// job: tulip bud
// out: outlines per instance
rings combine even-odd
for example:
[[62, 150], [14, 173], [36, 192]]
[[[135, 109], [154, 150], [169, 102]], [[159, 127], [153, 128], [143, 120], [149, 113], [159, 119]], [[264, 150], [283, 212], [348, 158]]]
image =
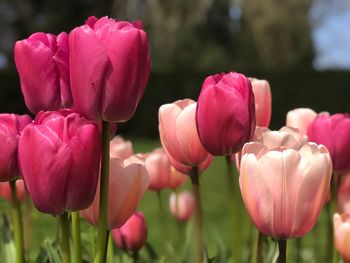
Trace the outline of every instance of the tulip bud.
[[325, 145], [328, 149], [330, 153], [332, 159], [333, 165], [333, 172], [343, 174], [350, 172], [350, 118], [348, 114], [335, 114], [330, 116], [327, 114], [319, 114], [310, 125], [308, 130], [308, 134], [310, 141]]
[[101, 147], [100, 144], [101, 139], [98, 125], [81, 117], [76, 113], [66, 110], [62, 110], [58, 112], [39, 112], [34, 121], [33, 125], [28, 125], [23, 131], [19, 143], [19, 159], [21, 168], [26, 186], [36, 208], [42, 212], [58, 215], [68, 211], [77, 211], [88, 207], [93, 200], [96, 189], [99, 171]]
[[244, 75], [233, 72], [226, 74], [222, 73], [207, 77], [204, 82], [198, 99], [198, 103], [196, 115], [196, 122], [200, 139], [205, 149], [210, 153], [214, 155], [230, 155], [239, 151], [246, 142], [250, 140], [254, 132], [255, 126], [255, 114], [254, 95], [252, 89], [251, 83]]
[[248, 78], [251, 82], [254, 95], [255, 99], [255, 104], [256, 124], [257, 126], [266, 127], [268, 127], [270, 123], [271, 117], [272, 100], [271, 95], [271, 91], [270, 87], [269, 82], [265, 80], [261, 80], [254, 78]]
[[[12, 196], [10, 184], [9, 182], [1, 182], [0, 185], [0, 196], [3, 197], [6, 201], [11, 202], [12, 198]], [[16, 180], [16, 193], [17, 199], [22, 202], [25, 196], [25, 188], [23, 180]]]
[[242, 151], [242, 159], [240, 165], [240, 175], [239, 179], [241, 192], [245, 205], [254, 223], [260, 232], [280, 239], [301, 237], [312, 229], [318, 218], [329, 193], [332, 165], [329, 153], [324, 145], [318, 145], [304, 141], [302, 136], [298, 137], [293, 129], [284, 127], [282, 132], [272, 131], [266, 131], [255, 141], [245, 144]]
[[286, 118], [286, 125], [290, 127], [297, 128], [301, 134], [306, 135], [307, 135], [308, 128], [311, 122], [317, 117], [317, 113], [311, 109], [307, 108], [298, 108], [288, 112]]
[[170, 163], [163, 149], [160, 148], [155, 150], [151, 153], [146, 156], [145, 161], [145, 165], [147, 170], [149, 174], [150, 182], [149, 188], [154, 191], [160, 191], [166, 188], [174, 189], [184, 183], [187, 178], [186, 175], [176, 171]]
[[111, 122], [124, 122], [130, 119], [134, 113], [139, 102], [144, 92], [148, 79], [150, 71], [150, 60], [148, 39], [140, 21], [134, 22], [118, 21], [105, 17], [97, 19], [93, 17], [88, 19], [85, 25], [76, 28], [69, 33], [70, 59], [70, 70], [71, 86], [75, 109], [83, 115], [91, 119], [98, 120], [103, 120]]
[[195, 206], [195, 200], [193, 194], [189, 192], [183, 192], [178, 194], [172, 193], [170, 196], [169, 202], [171, 214], [179, 221], [183, 222], [189, 220], [192, 216], [194, 212]]
[[[125, 160], [114, 158], [110, 158], [110, 164], [108, 200], [108, 230], [121, 227], [135, 211], [144, 193], [149, 185], [149, 181], [148, 174], [143, 162], [138, 157], [132, 156]], [[93, 201], [90, 207], [82, 211], [82, 215], [90, 224], [97, 225], [99, 217], [100, 189], [99, 184]]]
[[122, 159], [126, 159], [132, 155], [133, 153], [133, 147], [131, 141], [124, 140], [123, 138], [119, 136], [115, 136], [110, 142], [110, 157]]
[[27, 115], [20, 116], [15, 114], [0, 114], [0, 139], [1, 143], [0, 152], [0, 182], [4, 182], [16, 179], [20, 176], [19, 172], [18, 161], [18, 142], [20, 137], [20, 133], [27, 124], [31, 123], [31, 118]]
[[209, 165], [212, 159], [212, 157], [203, 147], [199, 139], [196, 127], [195, 117], [196, 107], [197, 105], [195, 101], [188, 99], [175, 101], [174, 103], [162, 105], [159, 110], [159, 130], [161, 142], [171, 164], [179, 171], [188, 174], [193, 168], [198, 166], [201, 171], [205, 170]]
[[42, 33], [34, 33], [27, 39], [16, 42], [14, 49], [14, 56], [17, 69], [20, 77], [21, 87], [25, 102], [29, 110], [35, 114], [41, 110], [57, 110], [63, 107], [72, 107], [72, 97], [70, 89], [68, 36], [64, 31], [56, 37], [55, 35]]
[[340, 215], [339, 214], [335, 214], [333, 219], [334, 227], [334, 241], [336, 250], [341, 254], [344, 259], [345, 262], [350, 262], [350, 215], [349, 213], [345, 213]]
[[147, 240], [147, 227], [145, 219], [143, 213], [139, 212], [136, 212], [119, 228], [112, 230], [112, 236], [114, 240], [117, 247], [124, 250], [136, 252], [141, 249]]

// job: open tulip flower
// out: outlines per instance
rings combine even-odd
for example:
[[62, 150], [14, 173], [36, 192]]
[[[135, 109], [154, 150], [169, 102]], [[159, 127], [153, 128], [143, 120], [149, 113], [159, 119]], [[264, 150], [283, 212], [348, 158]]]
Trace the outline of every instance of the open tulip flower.
[[256, 124], [257, 126], [266, 127], [268, 127], [270, 123], [271, 117], [272, 104], [271, 91], [270, 86], [268, 81], [254, 78], [248, 78], [251, 82], [254, 95], [255, 99], [255, 104]]
[[307, 135], [309, 125], [311, 124], [313, 120], [317, 117], [317, 113], [311, 109], [307, 108], [298, 108], [288, 112], [286, 116], [286, 126], [297, 128], [302, 135]]
[[51, 34], [39, 33], [32, 34], [29, 38], [16, 42], [14, 49], [14, 56], [17, 69], [20, 77], [21, 87], [25, 102], [29, 110], [35, 114], [41, 110], [57, 110], [64, 107], [71, 107], [73, 102], [70, 88], [69, 67], [69, 58], [68, 37], [67, 33], [63, 32], [57, 36]]
[[316, 222], [329, 192], [332, 168], [332, 164], [328, 150], [325, 146], [307, 142], [303, 136], [297, 134], [297, 130], [285, 127], [278, 131], [266, 131], [255, 141], [248, 143], [243, 147], [240, 168], [240, 177], [239, 177], [241, 192], [245, 205], [254, 223], [259, 231], [267, 235], [282, 239], [300, 237], [306, 234], [312, 229]]
[[341, 254], [343, 258], [346, 263], [350, 263], [350, 213], [346, 213], [342, 214], [335, 214], [333, 219], [334, 229], [334, 239], [335, 247], [340, 254]]
[[34, 121], [33, 125], [28, 125], [23, 131], [19, 143], [19, 159], [21, 168], [26, 186], [36, 208], [43, 212], [57, 215], [62, 214], [66, 211], [75, 211], [86, 208], [91, 204], [95, 194], [98, 179], [101, 147], [100, 144], [100, 133], [98, 125], [94, 122], [82, 118], [79, 114], [66, 110], [62, 110], [57, 112], [39, 112]]
[[[143, 161], [134, 156], [132, 156], [124, 160], [115, 158], [110, 158], [109, 190], [108, 193], [108, 229], [120, 228], [135, 211], [144, 193], [149, 185], [149, 177]], [[89, 208], [82, 211], [82, 215], [90, 224], [97, 225], [99, 218], [100, 189], [98, 186], [94, 200]]]
[[110, 157], [112, 157], [122, 159], [126, 159], [131, 156], [132, 156], [133, 152], [133, 147], [131, 141], [124, 140], [121, 136], [115, 136], [110, 142]]
[[78, 27], [71, 31], [69, 35], [70, 59], [70, 71], [71, 87], [74, 104], [75, 109], [84, 116], [96, 120], [102, 120], [110, 122], [124, 122], [130, 119], [134, 113], [139, 102], [144, 92], [148, 79], [150, 71], [150, 62], [149, 47], [147, 35], [143, 29], [141, 21], [133, 22], [123, 21], [119, 21], [106, 17], [98, 19], [95, 17], [90, 17], [83, 26]]

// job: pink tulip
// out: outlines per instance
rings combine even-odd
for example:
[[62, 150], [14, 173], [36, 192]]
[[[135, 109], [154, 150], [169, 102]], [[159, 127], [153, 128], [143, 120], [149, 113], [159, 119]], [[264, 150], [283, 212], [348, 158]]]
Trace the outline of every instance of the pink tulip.
[[135, 212], [126, 222], [126, 223], [119, 228], [112, 230], [112, 236], [114, 240], [117, 247], [124, 250], [128, 251], [132, 251], [136, 252], [141, 249], [147, 240], [147, 227], [145, 219], [143, 213], [139, 212]]
[[[11, 202], [12, 198], [12, 196], [10, 184], [9, 182], [1, 182], [0, 185], [0, 197], [4, 198], [6, 201]], [[25, 196], [25, 186], [23, 180], [16, 180], [16, 194], [17, 198], [19, 201], [23, 201]]]
[[132, 155], [133, 153], [133, 147], [131, 141], [124, 140], [123, 138], [119, 136], [115, 136], [110, 142], [110, 157], [122, 159], [126, 159]]
[[195, 119], [196, 107], [196, 102], [189, 99], [183, 99], [170, 104], [162, 105], [159, 110], [159, 129], [161, 142], [171, 164], [179, 171], [183, 173], [189, 173], [194, 167], [198, 166], [201, 171], [205, 170], [209, 165], [212, 158], [210, 154], [205, 150], [200, 141], [197, 132]]
[[[121, 227], [135, 211], [144, 193], [149, 185], [149, 181], [148, 174], [143, 162], [139, 158], [132, 156], [125, 160], [114, 158], [110, 158], [110, 163], [108, 207], [108, 226], [109, 230]], [[91, 224], [98, 225], [100, 195], [99, 186], [98, 186], [95, 197], [90, 207], [83, 211], [82, 212], [83, 217]]]
[[1, 143], [0, 152], [0, 182], [10, 181], [20, 177], [20, 173], [18, 165], [18, 156], [17, 158], [18, 150], [18, 142], [20, 137], [20, 133], [27, 124], [31, 123], [31, 118], [27, 115], [20, 116], [15, 114], [0, 114], [0, 139]]
[[34, 121], [33, 125], [28, 125], [23, 131], [19, 143], [19, 159], [21, 168], [26, 186], [36, 208], [42, 212], [49, 213], [56, 215], [64, 213], [64, 211], [74, 211], [86, 208], [90, 205], [94, 197], [96, 189], [99, 171], [101, 146], [100, 145], [100, 134], [98, 125], [81, 117], [76, 113], [66, 110], [62, 110], [58, 112], [39, 112]]
[[350, 262], [350, 213], [346, 213], [339, 215], [340, 214], [335, 214], [333, 219], [334, 227], [334, 239], [335, 247], [337, 250], [342, 256], [345, 262], [348, 263]]
[[313, 228], [320, 214], [329, 192], [332, 167], [331, 159], [326, 147], [314, 143], [304, 142], [296, 140], [295, 130], [291, 129], [291, 134], [285, 134], [288, 128], [284, 128], [281, 132], [266, 131], [259, 140], [245, 144], [242, 151], [242, 158], [240, 166], [240, 189], [246, 207], [253, 221], [260, 232], [278, 238], [293, 238], [303, 236]]
[[317, 117], [317, 113], [311, 109], [307, 108], [298, 108], [288, 112], [286, 118], [286, 125], [290, 127], [297, 128], [301, 134], [306, 135], [307, 135], [308, 128], [311, 122]]
[[271, 117], [272, 102], [271, 93], [269, 82], [265, 80], [261, 80], [254, 78], [248, 78], [251, 82], [254, 95], [255, 99], [255, 104], [256, 124], [257, 126], [266, 127], [268, 127], [270, 123]]
[[118, 21], [105, 17], [99, 19], [90, 16], [85, 25], [75, 28], [69, 35], [70, 57], [70, 70], [71, 86], [75, 109], [84, 116], [96, 120], [102, 119], [111, 122], [124, 122], [130, 119], [134, 113], [139, 102], [144, 92], [148, 79], [150, 71], [150, 60], [148, 39], [140, 21], [134, 22]]
[[41, 110], [56, 110], [65, 107], [72, 107], [72, 97], [70, 89], [69, 68], [69, 59], [68, 36], [64, 31], [57, 36], [40, 32], [32, 34], [29, 38], [16, 42], [14, 49], [14, 56], [17, 69], [20, 77], [21, 87], [25, 102], [29, 110], [35, 114]]
[[213, 155], [230, 155], [241, 150], [244, 144], [251, 139], [255, 128], [255, 114], [254, 95], [252, 89], [251, 83], [244, 75], [233, 72], [226, 74], [222, 73], [207, 77], [204, 82], [198, 99], [198, 103], [196, 115], [196, 122], [200, 139], [205, 149]]
[[350, 213], [350, 174], [346, 174], [338, 178], [340, 181], [339, 187], [337, 193], [337, 199], [338, 211], [341, 213]]
[[157, 192], [167, 188], [175, 189], [181, 185], [186, 181], [187, 177], [186, 175], [179, 172], [171, 165], [164, 150], [159, 148], [148, 154], [145, 160], [145, 165], [147, 170], [149, 174], [150, 182], [149, 189]]
[[328, 149], [331, 155], [333, 163], [333, 170], [335, 173], [344, 174], [350, 172], [350, 118], [348, 114], [335, 114], [330, 116], [327, 114], [320, 114], [310, 125], [308, 130], [308, 134], [310, 141], [325, 145]]
[[189, 192], [185, 191], [183, 192], [178, 194], [172, 193], [169, 200], [170, 210], [171, 214], [179, 221], [184, 222], [190, 219], [194, 213], [195, 207], [195, 200], [193, 194]]

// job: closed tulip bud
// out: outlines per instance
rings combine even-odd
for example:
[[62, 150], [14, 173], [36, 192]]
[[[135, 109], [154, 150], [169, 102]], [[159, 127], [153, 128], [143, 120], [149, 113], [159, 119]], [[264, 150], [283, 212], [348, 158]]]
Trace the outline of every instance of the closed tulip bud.
[[20, 116], [15, 114], [0, 114], [0, 139], [1, 143], [0, 152], [0, 182], [10, 181], [20, 177], [20, 173], [18, 163], [18, 142], [20, 137], [20, 133], [27, 124], [31, 123], [31, 118], [27, 115]]
[[205, 149], [210, 153], [217, 156], [222, 155], [230, 155], [241, 150], [244, 144], [251, 139], [255, 128], [255, 114], [254, 95], [252, 89], [251, 83], [244, 75], [233, 72], [226, 74], [222, 73], [207, 77], [204, 82], [198, 100], [196, 116], [196, 120], [199, 137]]
[[131, 141], [124, 140], [123, 138], [119, 136], [115, 136], [110, 142], [110, 157], [122, 159], [126, 159], [132, 155], [133, 153], [133, 147]]
[[117, 247], [124, 250], [129, 251], [137, 252], [143, 247], [147, 240], [147, 227], [145, 219], [143, 213], [139, 212], [136, 212], [119, 228], [112, 230], [112, 236], [114, 240]]
[[342, 256], [345, 262], [348, 263], [350, 262], [350, 213], [346, 213], [339, 215], [340, 214], [335, 214], [333, 219], [334, 229], [334, 239], [335, 247], [337, 250]]
[[288, 112], [286, 118], [286, 126], [297, 128], [301, 134], [306, 135], [307, 135], [309, 124], [317, 117], [317, 113], [311, 109], [307, 108], [298, 108]]
[[[121, 227], [135, 211], [145, 192], [149, 185], [149, 181], [148, 174], [143, 162], [138, 157], [132, 156], [125, 160], [114, 158], [110, 158], [110, 164], [108, 200], [108, 230]], [[82, 215], [90, 224], [97, 225], [99, 218], [100, 188], [98, 184], [98, 186], [95, 197], [90, 207], [82, 211]]]
[[332, 159], [333, 165], [333, 170], [335, 173], [344, 174], [350, 172], [350, 118], [348, 114], [335, 114], [330, 116], [327, 114], [319, 114], [310, 125], [308, 131], [309, 140], [317, 143], [325, 145], [328, 149], [330, 153]]
[[196, 126], [195, 117], [197, 103], [194, 101], [189, 99], [185, 99], [174, 102], [174, 103], [162, 105], [159, 110], [159, 130], [161, 142], [171, 164], [179, 171], [188, 174], [193, 168], [198, 166], [201, 171], [205, 170], [209, 165], [212, 159], [212, 157], [203, 147], [199, 139]]
[[56, 37], [54, 34], [36, 33], [32, 34], [29, 38], [16, 42], [14, 49], [14, 56], [17, 69], [20, 77], [21, 87], [25, 102], [29, 110], [35, 114], [41, 110], [57, 110], [64, 107], [72, 107], [72, 98], [70, 89], [69, 66], [69, 59], [68, 36], [64, 31]]
[[68, 211], [77, 211], [88, 207], [91, 203], [94, 197], [96, 189], [99, 171], [101, 146], [100, 145], [100, 132], [97, 124], [79, 116], [79, 114], [66, 110], [62, 110], [58, 112], [39, 112], [34, 121], [33, 125], [28, 125], [23, 131], [19, 143], [19, 160], [25, 183], [28, 191], [36, 208], [42, 212], [58, 215]]
[[309, 142], [301, 143], [296, 143], [296, 138], [292, 128], [290, 135], [282, 134], [278, 135], [279, 132], [266, 131], [259, 140], [245, 144], [242, 151], [242, 158], [240, 166], [240, 175], [239, 179], [241, 192], [245, 205], [254, 223], [259, 231], [267, 235], [282, 239], [299, 237], [303, 236], [313, 228], [318, 218], [329, 193], [332, 167], [330, 156], [325, 146]]
[[195, 204], [195, 200], [193, 194], [189, 192], [183, 192], [178, 194], [172, 193], [169, 200], [170, 210], [171, 214], [179, 221], [183, 222], [189, 220], [192, 216], [194, 214]]
[[[1, 182], [0, 185], [0, 196], [6, 200], [6, 201], [11, 202], [12, 198], [12, 196], [10, 184], [9, 182]], [[25, 188], [23, 180], [16, 180], [16, 194], [17, 198], [19, 201], [23, 201], [25, 196]]]
[[269, 82], [265, 80], [261, 80], [254, 78], [248, 78], [251, 82], [254, 95], [255, 99], [255, 104], [256, 124], [257, 126], [266, 127], [268, 127], [270, 123], [271, 117], [272, 102], [271, 93]]
[[83, 115], [91, 119], [98, 120], [103, 120], [111, 122], [124, 122], [130, 119], [134, 113], [139, 102], [144, 92], [148, 79], [150, 71], [150, 60], [148, 39], [140, 21], [134, 22], [118, 21], [105, 17], [97, 20], [94, 16], [88, 19], [85, 25], [75, 28], [69, 35], [70, 57], [70, 70], [71, 86], [75, 109]]

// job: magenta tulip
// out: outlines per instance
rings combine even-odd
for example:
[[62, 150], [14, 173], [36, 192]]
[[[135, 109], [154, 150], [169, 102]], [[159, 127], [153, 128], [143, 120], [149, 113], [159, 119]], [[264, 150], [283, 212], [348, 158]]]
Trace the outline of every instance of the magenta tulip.
[[0, 152], [0, 182], [10, 181], [20, 177], [20, 174], [17, 155], [18, 155], [18, 143], [20, 136], [20, 134], [24, 127], [32, 121], [30, 117], [27, 115], [20, 116], [15, 114], [0, 114], [0, 139], [1, 143]]
[[17, 69], [20, 77], [21, 87], [25, 102], [29, 110], [35, 114], [41, 110], [57, 110], [64, 107], [72, 107], [72, 98], [70, 89], [68, 36], [64, 31], [56, 37], [55, 35], [42, 33], [34, 33], [27, 39], [16, 42], [14, 49], [14, 56]]
[[134, 113], [139, 102], [144, 92], [148, 79], [150, 71], [150, 60], [148, 39], [140, 21], [134, 22], [118, 21], [105, 17], [98, 19], [94, 17], [90, 17], [85, 25], [75, 28], [69, 35], [70, 57], [70, 73], [72, 94], [75, 108], [78, 112], [87, 117], [96, 120], [103, 120], [111, 122], [124, 122], [130, 119]]
[[110, 157], [112, 157], [122, 159], [126, 159], [132, 155], [133, 153], [133, 147], [131, 141], [124, 140], [121, 136], [115, 136], [110, 142]]
[[[1, 182], [0, 185], [0, 196], [10, 203], [12, 199], [12, 196], [10, 184], [9, 182]], [[16, 193], [17, 199], [22, 202], [25, 196], [25, 186], [23, 180], [19, 179], [20, 180], [16, 180]]]
[[170, 210], [171, 214], [179, 221], [183, 222], [188, 220], [193, 216], [195, 207], [195, 199], [192, 193], [188, 192], [182, 192], [178, 194], [172, 193], [169, 200]]
[[255, 126], [255, 114], [254, 95], [252, 89], [251, 83], [244, 75], [233, 72], [226, 74], [223, 73], [210, 76], [206, 78], [203, 84], [201, 92], [198, 99], [198, 103], [196, 115], [196, 122], [200, 139], [205, 149], [210, 153], [214, 155], [230, 155], [239, 151], [246, 142], [250, 140], [254, 132]]
[[[259, 140], [245, 144], [242, 151], [242, 158], [240, 166], [240, 175], [239, 179], [241, 192], [245, 205], [253, 221], [259, 231], [267, 235], [282, 239], [301, 237], [312, 229], [318, 218], [329, 193], [332, 165], [329, 153], [324, 146], [308, 142], [296, 143], [295, 134], [286, 135], [276, 132], [266, 131]], [[287, 129], [280, 133], [286, 133]]]
[[86, 208], [91, 204], [95, 194], [99, 172], [100, 158], [101, 149], [100, 142], [100, 133], [98, 125], [81, 117], [76, 113], [66, 110], [62, 110], [58, 112], [39, 112], [34, 121], [33, 125], [28, 125], [23, 131], [19, 143], [19, 159], [21, 168], [26, 186], [36, 208], [43, 212], [57, 215], [69, 211], [74, 211]]
[[337, 250], [342, 256], [345, 262], [346, 263], [350, 263], [350, 213], [346, 213], [339, 215], [340, 214], [335, 214], [333, 219], [334, 231], [334, 239], [335, 247]]
[[202, 171], [208, 167], [212, 159], [212, 157], [203, 147], [199, 139], [196, 127], [195, 117], [196, 107], [197, 105], [195, 101], [188, 99], [177, 101], [171, 104], [162, 105], [159, 110], [159, 129], [161, 142], [171, 164], [180, 172], [188, 174], [194, 167], [198, 167]]
[[251, 82], [255, 100], [256, 125], [259, 126], [264, 127], [268, 127], [270, 123], [271, 117], [272, 102], [271, 93], [269, 82], [265, 80], [261, 80], [254, 78], [249, 78]]
[[117, 247], [127, 251], [131, 251], [135, 252], [141, 249], [147, 240], [147, 227], [145, 219], [143, 213], [139, 212], [135, 212], [126, 222], [126, 223], [119, 228], [112, 230], [112, 236], [114, 240]]
[[310, 141], [325, 145], [328, 149], [331, 155], [332, 160], [333, 164], [333, 170], [335, 173], [344, 174], [350, 172], [350, 118], [348, 114], [335, 114], [330, 116], [327, 114], [320, 114], [310, 125], [308, 130], [308, 134]]
[[297, 128], [301, 134], [306, 135], [307, 135], [309, 124], [317, 117], [317, 113], [311, 109], [307, 108], [298, 108], [288, 112], [286, 118], [286, 125], [290, 127]]

